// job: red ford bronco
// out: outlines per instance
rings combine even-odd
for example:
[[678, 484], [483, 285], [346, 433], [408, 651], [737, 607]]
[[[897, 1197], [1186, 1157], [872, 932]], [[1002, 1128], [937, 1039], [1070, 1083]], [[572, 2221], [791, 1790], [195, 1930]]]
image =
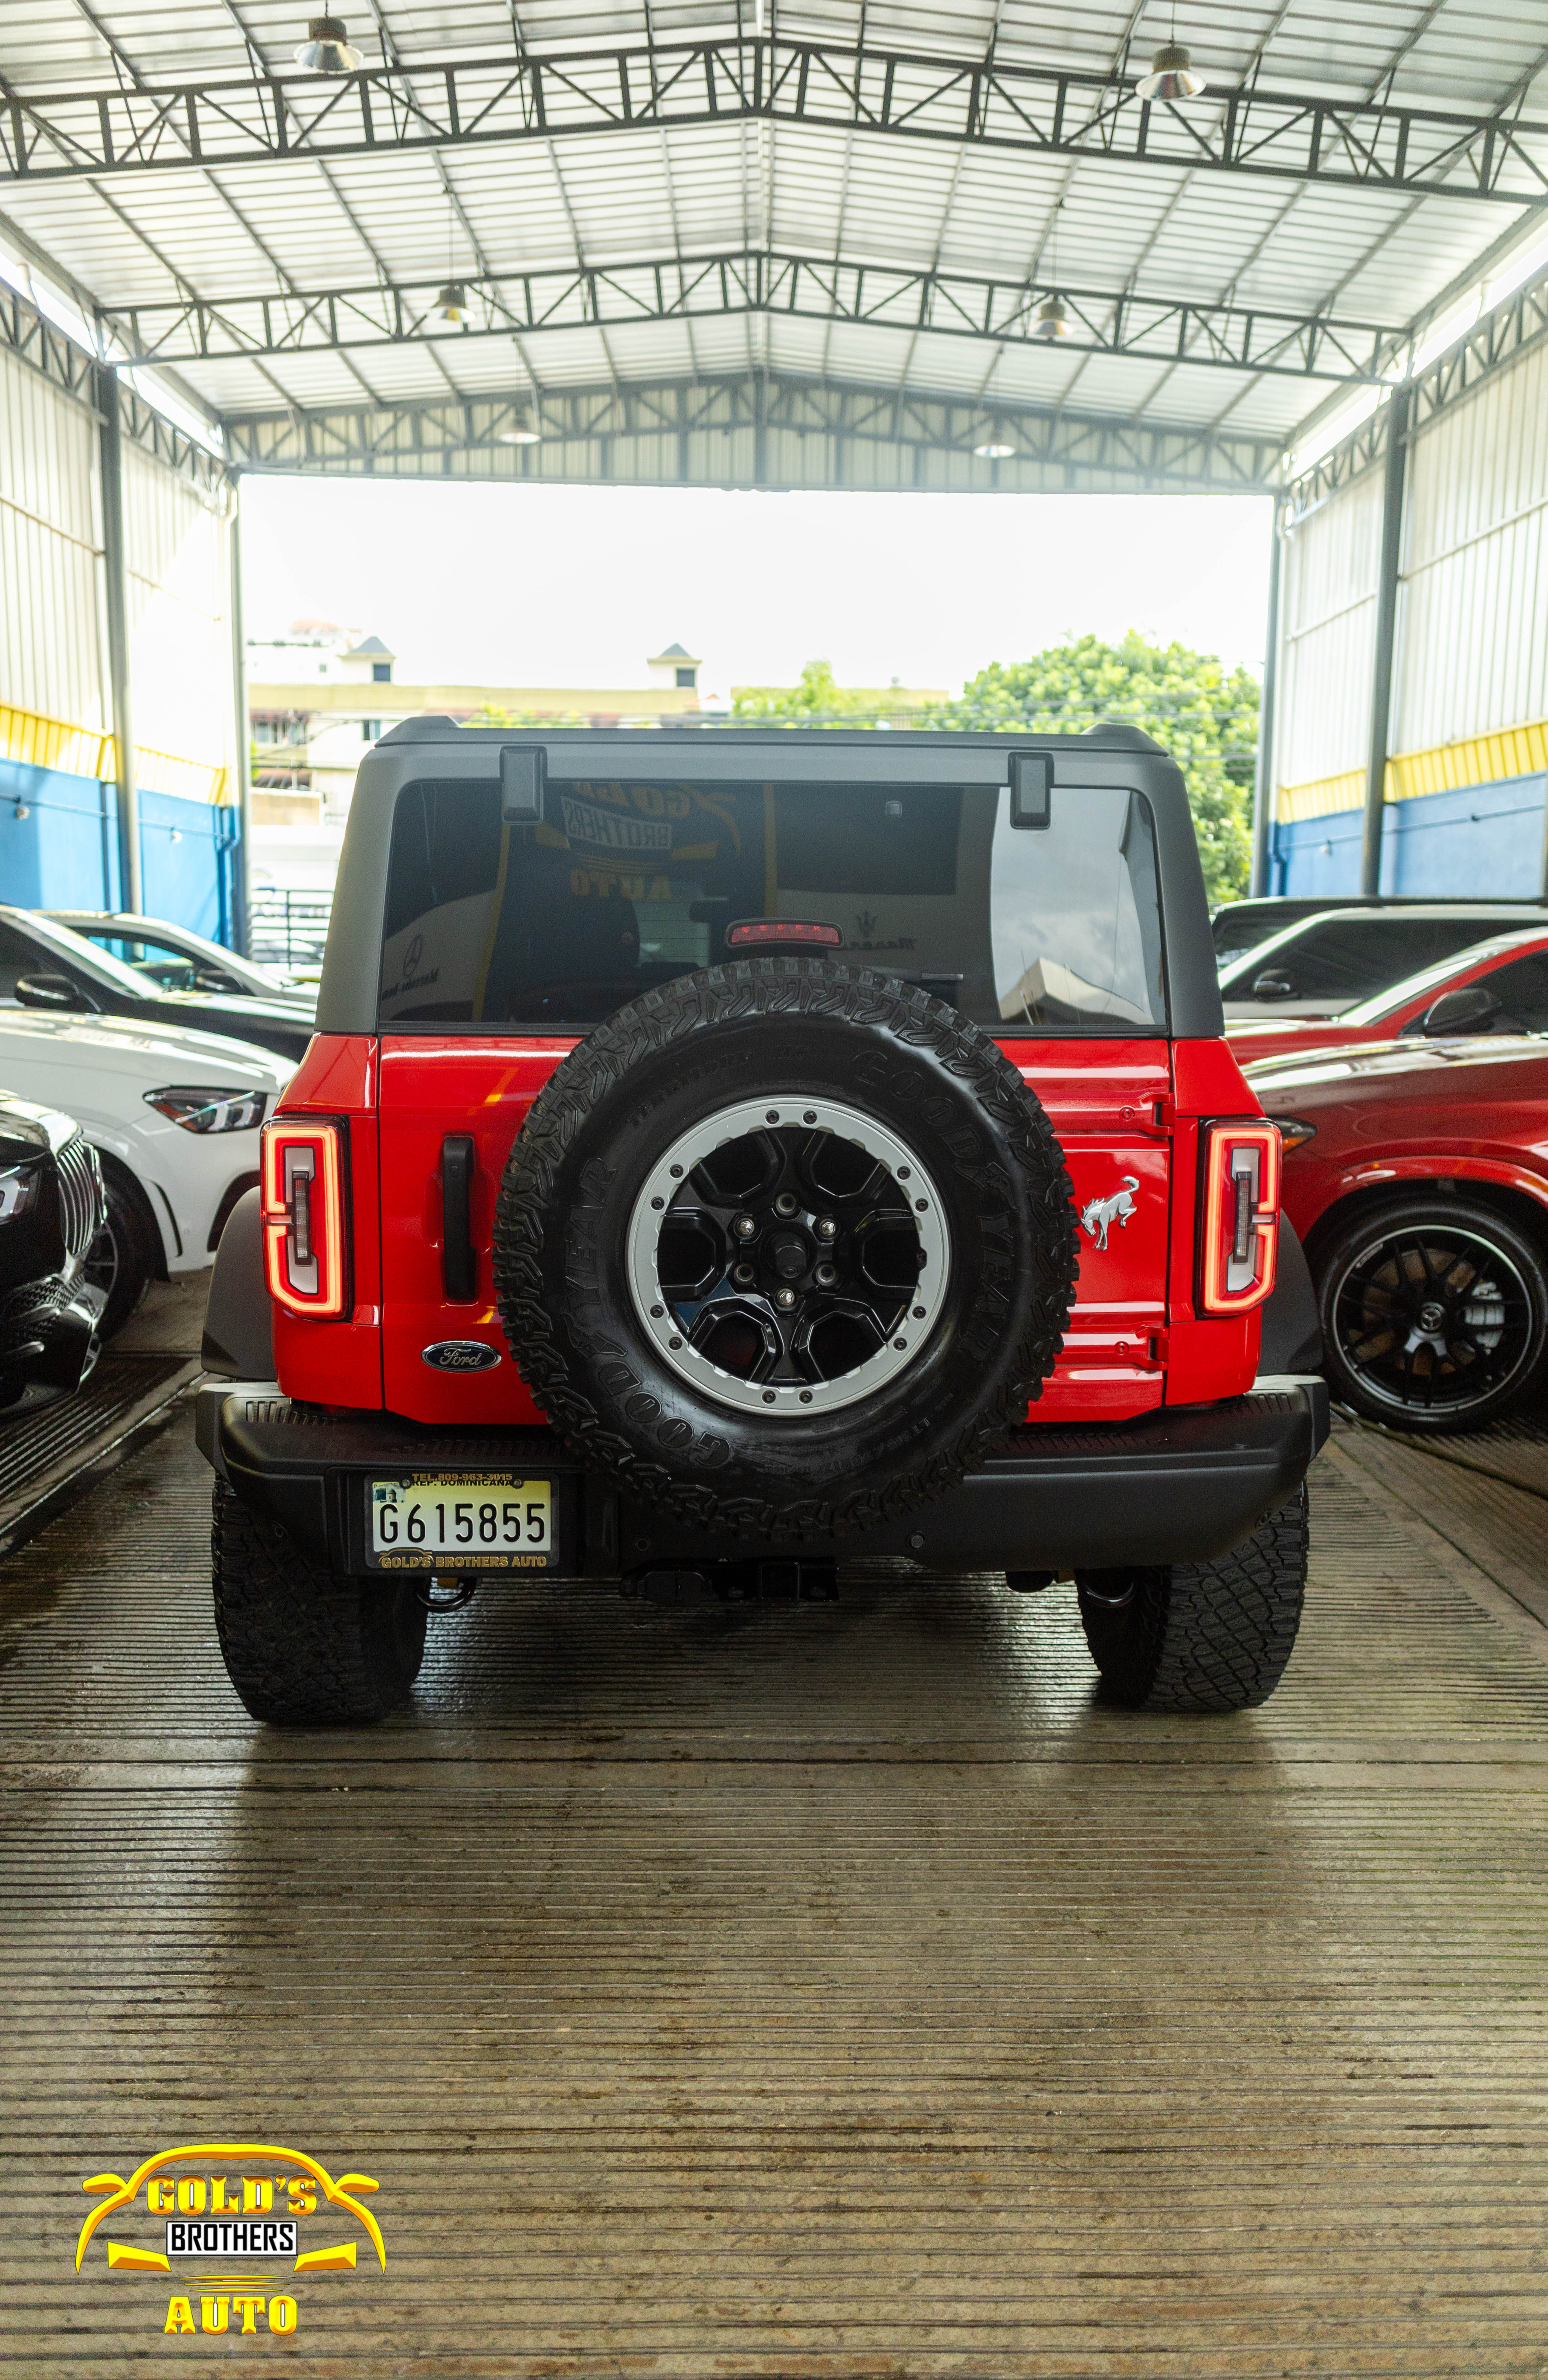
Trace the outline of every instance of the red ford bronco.
[[213, 1595], [224, 1661], [248, 1711], [276, 1722], [369, 1720], [402, 1699], [421, 1663], [428, 1612], [530, 1573], [607, 1580], [657, 1599], [831, 1595], [845, 1557], [900, 1556], [928, 1573], [1001, 1569], [1023, 1591], [1073, 1572], [1089, 1646], [1109, 1694], [1137, 1708], [1206, 1711], [1261, 1703], [1284, 1671], [1300, 1616], [1307, 1552], [1304, 1474], [1327, 1428], [1313, 1300], [1298, 1244], [1278, 1215], [1280, 1146], [1226, 1046], [1202, 876], [1180, 772], [1132, 727], [1076, 736], [687, 730], [523, 735], [422, 718], [398, 726], [363, 763], [347, 825], [312, 1044], [264, 1134], [262, 1181], [226, 1226], [211, 1295], [199, 1442], [214, 1468]]

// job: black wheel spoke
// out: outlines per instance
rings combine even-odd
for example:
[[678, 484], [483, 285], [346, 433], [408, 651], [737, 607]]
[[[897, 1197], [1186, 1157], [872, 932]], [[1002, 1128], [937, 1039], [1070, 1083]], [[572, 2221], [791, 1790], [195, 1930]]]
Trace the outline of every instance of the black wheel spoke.
[[1422, 1269], [1426, 1287], [1434, 1284], [1439, 1277], [1433, 1263], [1428, 1246], [1421, 1238], [1413, 1238], [1400, 1245], [1399, 1270], [1402, 1271], [1402, 1256], [1416, 1255]]
[[656, 1205], [656, 1281], [670, 1320], [695, 1350], [720, 1369], [753, 1385], [828, 1384], [858, 1370], [889, 1349], [907, 1354], [911, 1303], [921, 1295], [925, 1254], [914, 1201], [925, 1183], [914, 1165], [900, 1164], [897, 1174], [861, 1140], [788, 1111], [784, 1116], [721, 1143], [683, 1172], [673, 1165]]

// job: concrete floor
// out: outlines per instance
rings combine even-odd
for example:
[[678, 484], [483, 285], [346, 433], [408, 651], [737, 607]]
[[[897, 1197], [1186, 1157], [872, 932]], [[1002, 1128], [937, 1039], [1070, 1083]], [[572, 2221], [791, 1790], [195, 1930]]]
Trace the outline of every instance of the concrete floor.
[[[248, 1722], [224, 1685], [209, 1618], [206, 1475], [181, 1415], [7, 1561], [0, 1577], [5, 2044], [0, 2359], [39, 2380], [137, 2365], [328, 2375], [1060, 2375], [1060, 2380], [1541, 2374], [1548, 2370], [1548, 1898], [1544, 1892], [1548, 1633], [1525, 1607], [1544, 1576], [1539, 1495], [1484, 1476], [1348, 1432], [1315, 1468], [1315, 1584], [1297, 1658], [1265, 1711], [1228, 1720], [1138, 1719], [1098, 1705], [1070, 1591], [1019, 1599], [993, 1579], [853, 1581], [839, 1607], [671, 1612], [625, 1605], [605, 1589], [536, 1589], [439, 1623], [413, 1710], [374, 1732], [280, 1736]], [[109, 2223], [73, 2272], [84, 2179], [193, 2143], [283, 2144], [375, 2180], [388, 2265], [296, 2277], [294, 2335], [164, 2337], [170, 2293], [197, 2286], [106, 2265], [105, 2237], [161, 2243], [149, 2216]], [[360, 2234], [331, 2209], [303, 2224], [303, 2248]]]

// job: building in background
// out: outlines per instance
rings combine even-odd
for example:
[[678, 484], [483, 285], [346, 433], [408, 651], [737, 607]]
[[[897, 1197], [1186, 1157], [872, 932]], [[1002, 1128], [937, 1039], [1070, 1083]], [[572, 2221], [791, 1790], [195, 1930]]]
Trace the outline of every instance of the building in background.
[[256, 915], [284, 941], [264, 946], [281, 963], [310, 963], [319, 923], [333, 883], [358, 762], [381, 736], [408, 717], [442, 714], [463, 722], [629, 727], [700, 715], [699, 660], [676, 642], [647, 662], [647, 684], [642, 687], [553, 687], [401, 682], [395, 675], [399, 658], [380, 637], [324, 620], [296, 620], [284, 635], [248, 640], [252, 778], [252, 876]]
[[[229, 943], [239, 928], [241, 889], [238, 713], [233, 627], [233, 492], [207, 454], [166, 438], [152, 450], [134, 436], [134, 418], [122, 391], [117, 422], [13, 353], [0, 354], [0, 899], [21, 905], [112, 909], [126, 904], [127, 856], [138, 861], [143, 907]], [[119, 787], [119, 719], [133, 758]], [[129, 850], [129, 787], [137, 797], [138, 832]]]
[[600, 727], [635, 726], [699, 714], [698, 672], [703, 663], [676, 642], [646, 662], [648, 683], [643, 687], [557, 687], [402, 683], [393, 677], [398, 658], [381, 638], [324, 622], [297, 621], [284, 638], [249, 639], [248, 650], [255, 827], [323, 827], [343, 823], [361, 757], [381, 736], [406, 717], [444, 714], [463, 722], [482, 719]]
[[[635, 728], [677, 721], [707, 724], [724, 722], [732, 710], [700, 698], [701, 659], [675, 641], [646, 661], [647, 684], [638, 687], [559, 687], [430, 684], [398, 680], [398, 657], [380, 637], [322, 620], [296, 620], [284, 636], [248, 638], [248, 664], [252, 777], [252, 880], [259, 898], [285, 891], [310, 898], [332, 891], [357, 769], [371, 745], [405, 718], [445, 714], [464, 723]], [[865, 692], [865, 713], [887, 724], [902, 724], [911, 713], [946, 698], [941, 690], [895, 687]], [[791, 697], [797, 689], [732, 686], [731, 698]]]

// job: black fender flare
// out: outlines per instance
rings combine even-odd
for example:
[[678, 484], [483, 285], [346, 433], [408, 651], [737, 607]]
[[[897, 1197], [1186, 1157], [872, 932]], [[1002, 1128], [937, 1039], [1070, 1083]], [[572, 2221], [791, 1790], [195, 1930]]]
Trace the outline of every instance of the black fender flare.
[[260, 1190], [253, 1188], [237, 1199], [225, 1223], [216, 1254], [206, 1312], [200, 1360], [206, 1372], [235, 1379], [272, 1381], [275, 1376], [272, 1322], [272, 1307], [264, 1279]]
[[1324, 1357], [1318, 1302], [1308, 1262], [1299, 1236], [1288, 1217], [1281, 1213], [1278, 1229], [1276, 1284], [1264, 1306], [1259, 1371], [1262, 1376], [1302, 1375], [1320, 1371]]

